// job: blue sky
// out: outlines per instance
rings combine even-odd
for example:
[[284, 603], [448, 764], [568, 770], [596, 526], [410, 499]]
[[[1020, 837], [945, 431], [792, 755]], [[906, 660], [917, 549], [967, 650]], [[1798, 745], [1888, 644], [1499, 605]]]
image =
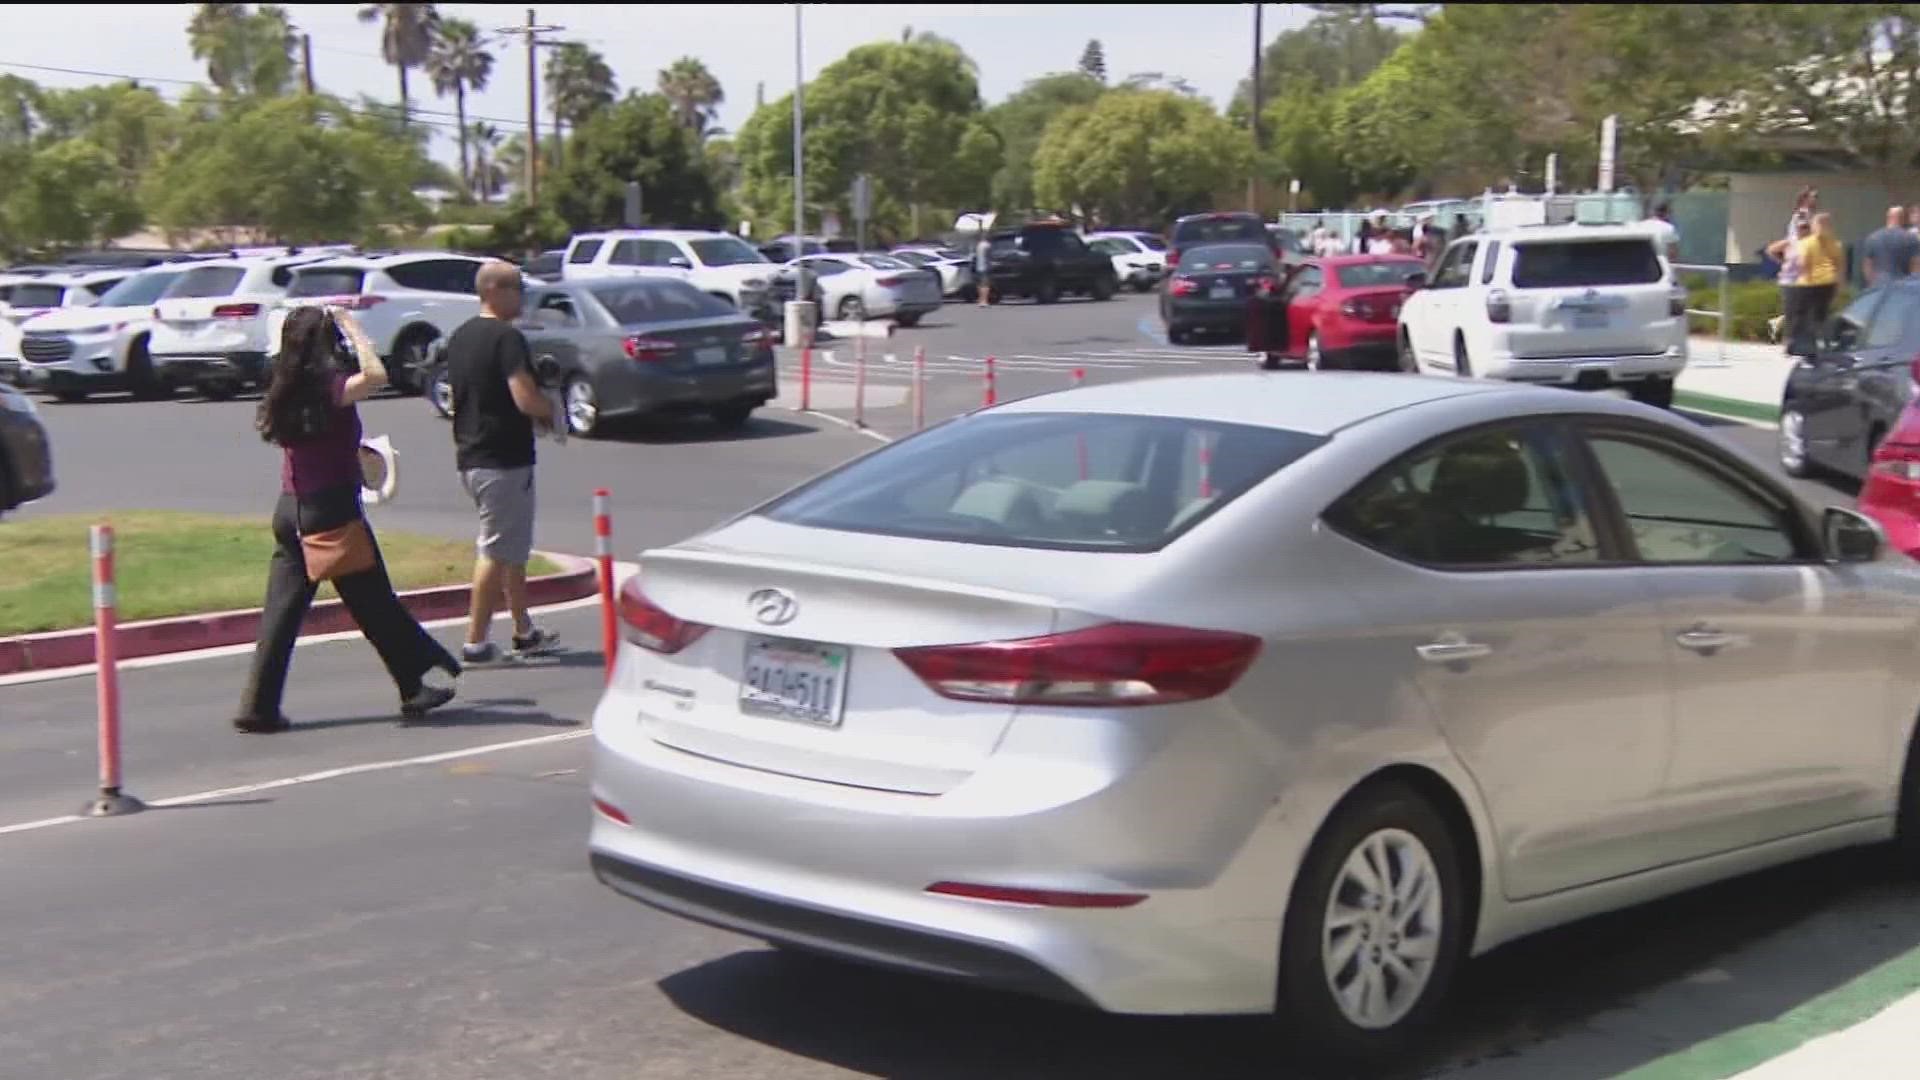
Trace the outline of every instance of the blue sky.
[[[1150, 70], [1183, 77], [1218, 104], [1224, 102], [1251, 64], [1252, 4], [921, 5], [809, 4], [805, 11], [805, 55], [808, 78], [852, 48], [871, 41], [896, 40], [905, 26], [946, 36], [964, 47], [979, 64], [983, 95], [989, 103], [1000, 100], [1034, 76], [1073, 67], [1089, 37], [1102, 40], [1112, 79]], [[736, 129], [752, 112], [756, 84], [764, 82], [769, 101], [790, 91], [793, 81], [793, 5], [604, 5], [558, 4], [536, 7], [539, 21], [567, 27], [558, 37], [586, 41], [608, 58], [623, 87], [652, 88], [658, 71], [682, 54], [699, 57], [715, 72], [727, 94], [721, 126]], [[175, 80], [203, 80], [205, 71], [189, 52], [185, 31], [193, 4], [105, 5], [70, 8], [36, 5], [10, 7], [8, 33], [0, 37], [0, 70], [54, 86], [76, 86], [105, 79], [31, 69], [37, 65]], [[317, 82], [329, 92], [397, 99], [394, 72], [380, 61], [377, 28], [356, 22], [354, 4], [289, 4], [294, 23], [312, 37]], [[497, 119], [508, 133], [525, 130], [525, 51], [502, 41], [492, 86], [469, 104], [469, 113]], [[487, 29], [524, 21], [526, 7], [500, 4], [440, 4], [442, 12], [467, 17]], [[1303, 4], [1267, 4], [1264, 13], [1266, 37], [1306, 20]], [[453, 101], [432, 99], [424, 77], [412, 81], [417, 105], [451, 114]], [[451, 138], [437, 139], [436, 156], [453, 157]], [[185, 86], [162, 83], [170, 97]]]

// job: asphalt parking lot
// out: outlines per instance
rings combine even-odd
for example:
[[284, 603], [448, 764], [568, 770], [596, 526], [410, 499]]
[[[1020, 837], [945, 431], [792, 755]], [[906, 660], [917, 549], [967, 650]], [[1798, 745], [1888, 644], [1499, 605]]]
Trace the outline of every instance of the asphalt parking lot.
[[[90, 680], [0, 681], [0, 1054], [0, 1076], [73, 1078], [313, 1078], [966, 1077], [1297, 1077], [1284, 1043], [1260, 1020], [1119, 1018], [787, 955], [635, 906], [596, 885], [585, 867], [587, 718], [598, 696], [597, 613], [585, 607], [549, 617], [577, 650], [542, 664], [469, 676], [460, 705], [422, 724], [400, 725], [376, 660], [358, 640], [302, 645], [288, 694], [295, 730], [273, 738], [236, 738], [224, 725], [246, 663], [240, 652], [125, 671], [128, 788], [149, 801], [216, 793], [122, 820], [60, 822], [90, 794], [93, 736]], [[1827, 994], [1920, 945], [1920, 888], [1890, 876], [1883, 852], [1859, 851], [1753, 876], [1504, 947], [1470, 968], [1450, 1030], [1429, 1057], [1390, 1075], [1502, 1080], [1596, 1080], [1640, 1069], [1642, 1080], [1721, 1076], [1791, 1024], [1815, 1026], [1857, 1004]], [[681, 538], [877, 444], [870, 436], [818, 417], [769, 408], [741, 435], [693, 421], [642, 426], [588, 443], [542, 444], [540, 544], [564, 552], [590, 551], [589, 492], [612, 488], [620, 556]], [[883, 436], [912, 431], [911, 354], [926, 347], [930, 421], [978, 406], [990, 354], [1002, 398], [1063, 389], [1082, 368], [1090, 381], [1236, 369], [1249, 361], [1236, 347], [1168, 348], [1148, 296], [948, 310], [868, 348], [869, 425]], [[106, 396], [84, 405], [46, 405], [62, 489], [25, 515], [153, 507], [266, 514], [278, 483], [278, 455], [250, 432], [251, 401], [136, 403]], [[472, 532], [445, 425], [419, 400], [380, 400], [364, 408], [367, 432], [391, 434], [403, 457], [400, 501], [375, 513], [379, 525], [463, 538]], [[816, 357], [818, 408], [851, 423], [851, 342]], [[1764, 458], [1771, 433], [1730, 424], [1719, 431]], [[1803, 483], [1810, 497], [1851, 503], [1851, 493]], [[798, 358], [782, 353], [789, 402]]]

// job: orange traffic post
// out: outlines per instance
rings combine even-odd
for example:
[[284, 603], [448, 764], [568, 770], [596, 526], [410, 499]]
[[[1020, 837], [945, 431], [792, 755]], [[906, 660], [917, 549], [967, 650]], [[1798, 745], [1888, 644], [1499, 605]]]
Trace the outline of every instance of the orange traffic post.
[[592, 500], [594, 535], [594, 552], [597, 564], [602, 616], [602, 638], [606, 682], [611, 682], [617, 658], [618, 633], [611, 539], [610, 494], [609, 489], [601, 488], [594, 491]]
[[802, 345], [801, 364], [801, 377], [800, 410], [804, 412], [811, 409], [812, 346], [810, 340]]
[[145, 809], [142, 801], [122, 791], [120, 724], [120, 698], [117, 680], [117, 598], [114, 563], [114, 531], [110, 525], [100, 524], [91, 528], [92, 592], [95, 615], [98, 722], [99, 792], [84, 809], [85, 815], [97, 817], [124, 815]]
[[987, 356], [985, 360], [985, 384], [983, 406], [988, 407], [994, 406], [997, 402], [996, 377], [995, 373], [996, 361], [994, 356]]

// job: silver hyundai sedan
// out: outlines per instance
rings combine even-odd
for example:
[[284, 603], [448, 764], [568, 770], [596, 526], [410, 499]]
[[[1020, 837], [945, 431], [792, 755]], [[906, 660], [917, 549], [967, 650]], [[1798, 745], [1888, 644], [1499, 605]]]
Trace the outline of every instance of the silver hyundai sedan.
[[1919, 865], [1920, 568], [1883, 550], [1874, 524], [1843, 508], [1815, 515], [1778, 482], [1683, 421], [1629, 402], [1521, 386], [1388, 375], [1251, 373], [1129, 382], [1044, 395], [972, 414], [861, 458], [696, 539], [648, 554], [620, 600], [625, 642], [597, 716], [592, 866], [610, 888], [671, 912], [790, 947], [1141, 1013], [1281, 1013], [1302, 1052], [1354, 1060], [1395, 1055], [1431, 1020], [1464, 958], [1546, 927], [1832, 848], [1901, 838], [1903, 855]]

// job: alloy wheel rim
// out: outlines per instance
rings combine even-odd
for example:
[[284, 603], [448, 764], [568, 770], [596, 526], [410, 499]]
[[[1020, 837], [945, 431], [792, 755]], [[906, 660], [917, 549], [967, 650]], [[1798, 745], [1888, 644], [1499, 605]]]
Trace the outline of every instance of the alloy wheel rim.
[[444, 415], [450, 417], [452, 413], [452, 398], [450, 384], [444, 374], [435, 374], [429, 390], [436, 408]]
[[1790, 468], [1798, 468], [1804, 464], [1806, 457], [1806, 449], [1804, 433], [1804, 417], [1796, 410], [1789, 410], [1782, 414], [1779, 431], [1780, 455], [1783, 464]]
[[1350, 1023], [1367, 1030], [1384, 1030], [1403, 1020], [1421, 1000], [1438, 961], [1445, 903], [1437, 866], [1424, 844], [1413, 834], [1401, 829], [1382, 829], [1369, 835], [1352, 849], [1337, 875], [1327, 903], [1322, 932], [1323, 969], [1335, 1005]]
[[576, 434], [584, 434], [592, 430], [597, 421], [597, 404], [591, 384], [583, 380], [576, 380], [568, 385], [566, 392], [566, 412], [569, 425]]

